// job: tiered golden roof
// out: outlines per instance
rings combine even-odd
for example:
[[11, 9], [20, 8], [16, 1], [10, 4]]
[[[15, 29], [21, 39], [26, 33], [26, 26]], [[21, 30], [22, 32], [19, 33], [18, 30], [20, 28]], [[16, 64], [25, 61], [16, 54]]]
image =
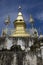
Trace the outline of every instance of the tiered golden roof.
[[29, 37], [31, 35], [27, 33], [25, 29], [26, 29], [26, 25], [24, 21], [24, 19], [21, 12], [19, 11], [17, 18], [14, 22], [15, 30], [16, 31], [12, 34], [10, 35], [13, 37]]

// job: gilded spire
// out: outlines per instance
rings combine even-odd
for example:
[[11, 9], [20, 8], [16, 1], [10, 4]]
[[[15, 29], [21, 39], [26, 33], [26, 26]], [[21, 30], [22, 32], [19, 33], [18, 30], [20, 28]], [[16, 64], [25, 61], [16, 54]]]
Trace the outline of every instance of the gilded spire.
[[26, 32], [25, 27], [26, 29], [26, 25], [24, 21], [23, 16], [21, 12], [21, 8], [20, 5], [18, 9], [19, 9], [18, 15], [15, 21], [14, 20], [15, 32], [10, 36], [17, 37], [29, 37], [30, 35]]
[[[21, 6], [19, 6], [18, 11], [19, 9], [18, 15], [16, 20], [21, 20], [24, 21], [23, 16], [21, 12]], [[21, 21], [19, 21], [19, 22], [20, 22]]]
[[22, 14], [23, 13], [19, 12], [17, 18], [17, 20], [23, 20], [24, 22], [23, 18]]

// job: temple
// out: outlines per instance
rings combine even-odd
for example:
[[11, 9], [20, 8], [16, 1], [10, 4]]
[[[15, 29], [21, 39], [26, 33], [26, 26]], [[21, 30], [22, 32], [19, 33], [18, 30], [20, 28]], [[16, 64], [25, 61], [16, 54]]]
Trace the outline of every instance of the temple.
[[30, 17], [29, 21], [31, 25], [31, 28], [29, 29], [26, 28], [26, 24], [23, 17], [21, 10], [21, 9], [20, 5], [18, 9], [19, 10], [16, 20], [15, 19], [13, 23], [14, 25], [14, 29], [9, 29], [8, 27], [10, 23], [10, 19], [9, 15], [8, 17], [5, 21], [6, 28], [2, 29], [2, 33], [0, 37], [0, 65], [43, 65], [43, 35], [40, 34], [40, 36], [37, 29], [35, 28], [34, 27], [34, 20], [31, 14]]

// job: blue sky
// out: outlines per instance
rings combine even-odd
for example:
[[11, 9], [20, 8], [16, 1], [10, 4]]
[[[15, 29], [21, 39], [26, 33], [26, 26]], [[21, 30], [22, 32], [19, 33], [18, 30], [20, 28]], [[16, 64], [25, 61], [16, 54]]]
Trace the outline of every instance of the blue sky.
[[34, 25], [37, 29], [39, 33], [41, 30], [42, 35], [43, 33], [43, 0], [0, 0], [0, 35], [3, 27], [4, 29], [5, 27], [5, 26], [4, 22], [8, 15], [10, 16], [11, 25], [10, 23], [9, 27], [13, 28], [14, 26], [13, 27], [13, 22], [16, 18], [17, 16], [19, 4], [22, 8], [22, 12], [24, 17], [24, 19], [27, 25], [27, 28], [30, 28], [29, 17], [31, 13], [34, 19], [35, 20]]

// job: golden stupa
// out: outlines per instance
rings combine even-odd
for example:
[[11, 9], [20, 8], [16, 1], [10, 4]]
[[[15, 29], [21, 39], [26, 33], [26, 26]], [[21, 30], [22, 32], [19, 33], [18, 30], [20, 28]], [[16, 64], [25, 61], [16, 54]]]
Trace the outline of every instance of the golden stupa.
[[[13, 37], [29, 37], [31, 35], [27, 33], [26, 30], [26, 25], [23, 18], [21, 11], [19, 11], [18, 14], [17, 19], [13, 22], [15, 27], [15, 32], [14, 30], [13, 34], [10, 35]], [[19, 9], [21, 8], [20, 6]]]

